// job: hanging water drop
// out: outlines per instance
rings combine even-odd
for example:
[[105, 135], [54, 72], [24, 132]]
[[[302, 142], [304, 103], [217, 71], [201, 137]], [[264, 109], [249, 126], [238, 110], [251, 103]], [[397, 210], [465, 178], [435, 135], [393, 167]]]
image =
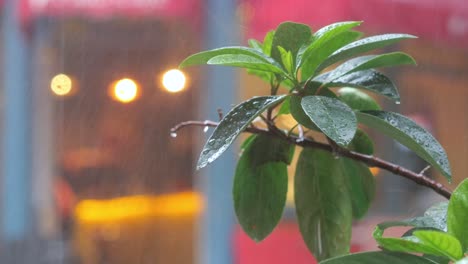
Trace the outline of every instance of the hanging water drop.
[[402, 103], [399, 101], [394, 102], [398, 105], [400, 105]]
[[208, 131], [209, 127], [207, 126], [205, 126], [203, 130], [204, 134], [205, 133]]
[[171, 132], [170, 135], [172, 138], [176, 138], [177, 137], [177, 133], [175, 132]]

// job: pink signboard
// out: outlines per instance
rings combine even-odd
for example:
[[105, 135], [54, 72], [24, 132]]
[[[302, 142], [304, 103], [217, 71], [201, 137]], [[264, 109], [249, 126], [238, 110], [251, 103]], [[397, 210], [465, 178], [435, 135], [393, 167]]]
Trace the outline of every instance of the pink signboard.
[[468, 0], [462, 0], [368, 0], [297, 0], [293, 1], [275, 0], [242, 0], [242, 6], [247, 18], [246, 26], [246, 37], [261, 38], [267, 31], [276, 27], [280, 22], [289, 20], [309, 24], [315, 29], [333, 22], [351, 20], [361, 20], [365, 22], [363, 26], [375, 33], [394, 32], [410, 33], [431, 41], [449, 43], [466, 48], [468, 44]]

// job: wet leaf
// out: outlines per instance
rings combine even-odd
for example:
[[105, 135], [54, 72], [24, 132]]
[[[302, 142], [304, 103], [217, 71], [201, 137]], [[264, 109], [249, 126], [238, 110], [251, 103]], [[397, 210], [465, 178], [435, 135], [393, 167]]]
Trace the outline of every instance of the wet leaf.
[[[322, 82], [329, 83], [347, 74], [360, 71], [367, 70], [375, 68], [388, 67], [402, 65], [414, 65], [416, 64], [413, 58], [405, 53], [401, 52], [394, 52], [378, 55], [368, 55], [355, 58], [349, 60], [345, 62], [333, 70], [324, 74], [327, 74], [326, 79]], [[316, 81], [320, 81], [324, 79], [322, 75], [320, 75], [313, 79]]]
[[468, 227], [467, 229], [468, 221], [468, 179], [463, 180], [452, 194], [449, 204], [448, 208], [447, 217], [447, 222], [448, 232], [457, 238], [460, 242], [462, 246], [463, 252], [468, 252]]
[[234, 181], [233, 189], [234, 205], [236, 214], [240, 224], [244, 231], [254, 240], [258, 242], [267, 237], [279, 223], [285, 205], [288, 181], [287, 172], [287, 163], [290, 162], [290, 158], [294, 147], [287, 142], [282, 140], [278, 140], [264, 135], [256, 135], [245, 148], [237, 165]]
[[222, 55], [219, 55], [212, 58], [207, 61], [207, 65], [217, 65], [230, 66], [256, 70], [269, 72], [281, 74], [285, 74], [285, 72], [280, 68], [261, 59], [247, 55], [238, 54], [232, 55], [234, 54], [226, 54]]
[[309, 26], [308, 25], [290, 22], [285, 22], [280, 24], [276, 30], [274, 35], [272, 44], [271, 57], [278, 62], [282, 62], [280, 51], [276, 47], [280, 46], [286, 50], [291, 52], [295, 64], [295, 59], [298, 52], [301, 46], [305, 43], [310, 40], [312, 34]]
[[[365, 70], [348, 74], [341, 77], [325, 85], [327, 87], [351, 87], [363, 89], [385, 96], [397, 102], [401, 101], [400, 100], [400, 96], [396, 87], [392, 81], [386, 76], [374, 70]], [[329, 74], [329, 73], [323, 75], [319, 81], [322, 82], [326, 80]]]
[[447, 156], [443, 148], [432, 135], [408, 118], [396, 113], [383, 111], [364, 111], [362, 112], [355, 112], [359, 122], [377, 130], [386, 135], [396, 140], [410, 149], [423, 159], [436, 168], [451, 182], [451, 172]]
[[339, 161], [333, 157], [331, 153], [316, 149], [304, 148], [300, 155], [297, 165], [294, 184], [295, 192], [295, 202], [298, 221], [302, 237], [309, 249], [319, 261], [328, 258], [348, 253], [349, 249], [351, 234], [352, 214], [352, 208], [344, 177], [341, 172], [339, 165]]
[[228, 113], [224, 117], [214, 131], [204, 146], [197, 164], [197, 170], [204, 167], [218, 158], [232, 143], [243, 130], [250, 124], [252, 120], [263, 112], [267, 108], [279, 103], [286, 97], [282, 95], [280, 96], [269, 96], [255, 97], [243, 102], [235, 107]]
[[447, 231], [447, 214], [448, 202], [442, 202], [433, 206], [426, 211], [423, 216], [420, 216], [404, 220], [398, 221], [389, 221], [381, 223], [378, 225], [380, 229], [384, 230], [391, 227], [400, 226], [412, 226], [416, 228], [436, 229], [442, 231]]
[[319, 71], [341, 60], [347, 59], [359, 54], [360, 54], [376, 49], [381, 48], [405, 39], [411, 39], [418, 38], [414, 36], [406, 34], [386, 34], [382, 35], [373, 36], [361, 39], [347, 45], [334, 52], [330, 57], [319, 66]]
[[338, 97], [341, 101], [345, 102], [348, 106], [354, 110], [360, 110], [358, 111], [367, 110], [381, 110], [380, 105], [371, 97], [365, 93], [354, 88], [349, 87], [345, 87], [340, 89], [337, 91]]
[[[318, 65], [331, 54], [338, 49], [347, 44], [354, 39], [346, 39], [346, 42], [336, 37], [349, 37], [350, 35], [339, 35], [345, 32], [349, 32], [349, 30], [361, 24], [361, 21], [347, 21], [345, 22], [339, 22], [328, 25], [320, 29], [314, 33], [312, 43], [306, 47], [301, 50], [304, 50], [300, 54], [297, 59], [297, 63], [298, 67], [304, 65], [302, 64], [307, 64], [308, 66], [307, 72], [303, 74], [312, 74], [315, 70]], [[332, 43], [338, 43], [342, 44], [341, 46], [329, 45]], [[358, 38], [359, 33], [357, 34], [352, 34]]]
[[304, 111], [311, 120], [322, 132], [339, 145], [344, 146], [348, 145], [354, 137], [357, 127], [357, 123], [356, 118], [352, 109], [342, 102], [336, 99], [323, 96], [307, 96], [302, 99], [301, 104]]
[[422, 257], [404, 253], [379, 251], [377, 252], [367, 252], [348, 255], [334, 258], [330, 259], [320, 262], [320, 264], [409, 264], [407, 263], [416, 264], [434, 264], [435, 262]]
[[202, 52], [194, 54], [186, 58], [179, 66], [181, 68], [190, 67], [188, 66], [207, 64], [209, 60], [216, 56], [223, 55], [243, 55], [255, 58], [264, 62], [264, 63], [268, 63], [273, 65], [280, 66], [273, 59], [255, 49], [241, 46], [233, 46], [231, 47], [225, 47]]

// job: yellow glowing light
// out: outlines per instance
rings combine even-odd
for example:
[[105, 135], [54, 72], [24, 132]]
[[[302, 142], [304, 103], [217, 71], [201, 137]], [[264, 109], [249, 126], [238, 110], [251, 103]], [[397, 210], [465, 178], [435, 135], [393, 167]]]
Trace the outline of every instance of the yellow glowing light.
[[58, 74], [52, 78], [50, 86], [52, 92], [59, 96], [63, 96], [67, 95], [71, 92], [72, 88], [72, 81], [70, 77], [64, 74]]
[[175, 93], [179, 92], [183, 90], [184, 90], [186, 83], [186, 78], [185, 74], [181, 71], [176, 69], [172, 69], [163, 74], [162, 81], [164, 87], [168, 92]]
[[124, 79], [119, 80], [114, 84], [113, 89], [113, 94], [112, 94], [114, 98], [115, 99], [123, 103], [127, 103], [131, 102], [136, 99], [136, 98], [138, 94], [138, 86], [134, 80], [128, 78], [124, 78]]

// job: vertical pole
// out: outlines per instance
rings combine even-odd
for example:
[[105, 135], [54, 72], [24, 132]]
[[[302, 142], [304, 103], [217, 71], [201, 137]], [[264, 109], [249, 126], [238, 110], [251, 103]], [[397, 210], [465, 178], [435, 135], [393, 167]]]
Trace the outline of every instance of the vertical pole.
[[[201, 171], [199, 180], [206, 204], [201, 224], [201, 236], [198, 245], [198, 264], [227, 264], [232, 263], [232, 234], [234, 223], [232, 196], [232, 182], [235, 165], [235, 150], [229, 149], [223, 156]], [[226, 113], [237, 100], [237, 83], [234, 69], [218, 67], [207, 67], [207, 78], [201, 94], [201, 117], [205, 119], [209, 118], [215, 120], [219, 119], [216, 111], [219, 107]], [[206, 49], [211, 49], [223, 46], [236, 44], [238, 40], [238, 34], [235, 21], [236, 0], [207, 0], [205, 9]]]
[[18, 5], [16, 0], [6, 0], [3, 13], [4, 69], [3, 81], [4, 89], [4, 120], [3, 127], [4, 131], [3, 138], [3, 160], [2, 164], [3, 176], [1, 195], [2, 210], [1, 233], [2, 240], [13, 243], [20, 242], [26, 240], [31, 230], [31, 184], [31, 166], [30, 123], [31, 119], [30, 102], [31, 90], [30, 92], [29, 49], [26, 36], [21, 30], [17, 9]]

